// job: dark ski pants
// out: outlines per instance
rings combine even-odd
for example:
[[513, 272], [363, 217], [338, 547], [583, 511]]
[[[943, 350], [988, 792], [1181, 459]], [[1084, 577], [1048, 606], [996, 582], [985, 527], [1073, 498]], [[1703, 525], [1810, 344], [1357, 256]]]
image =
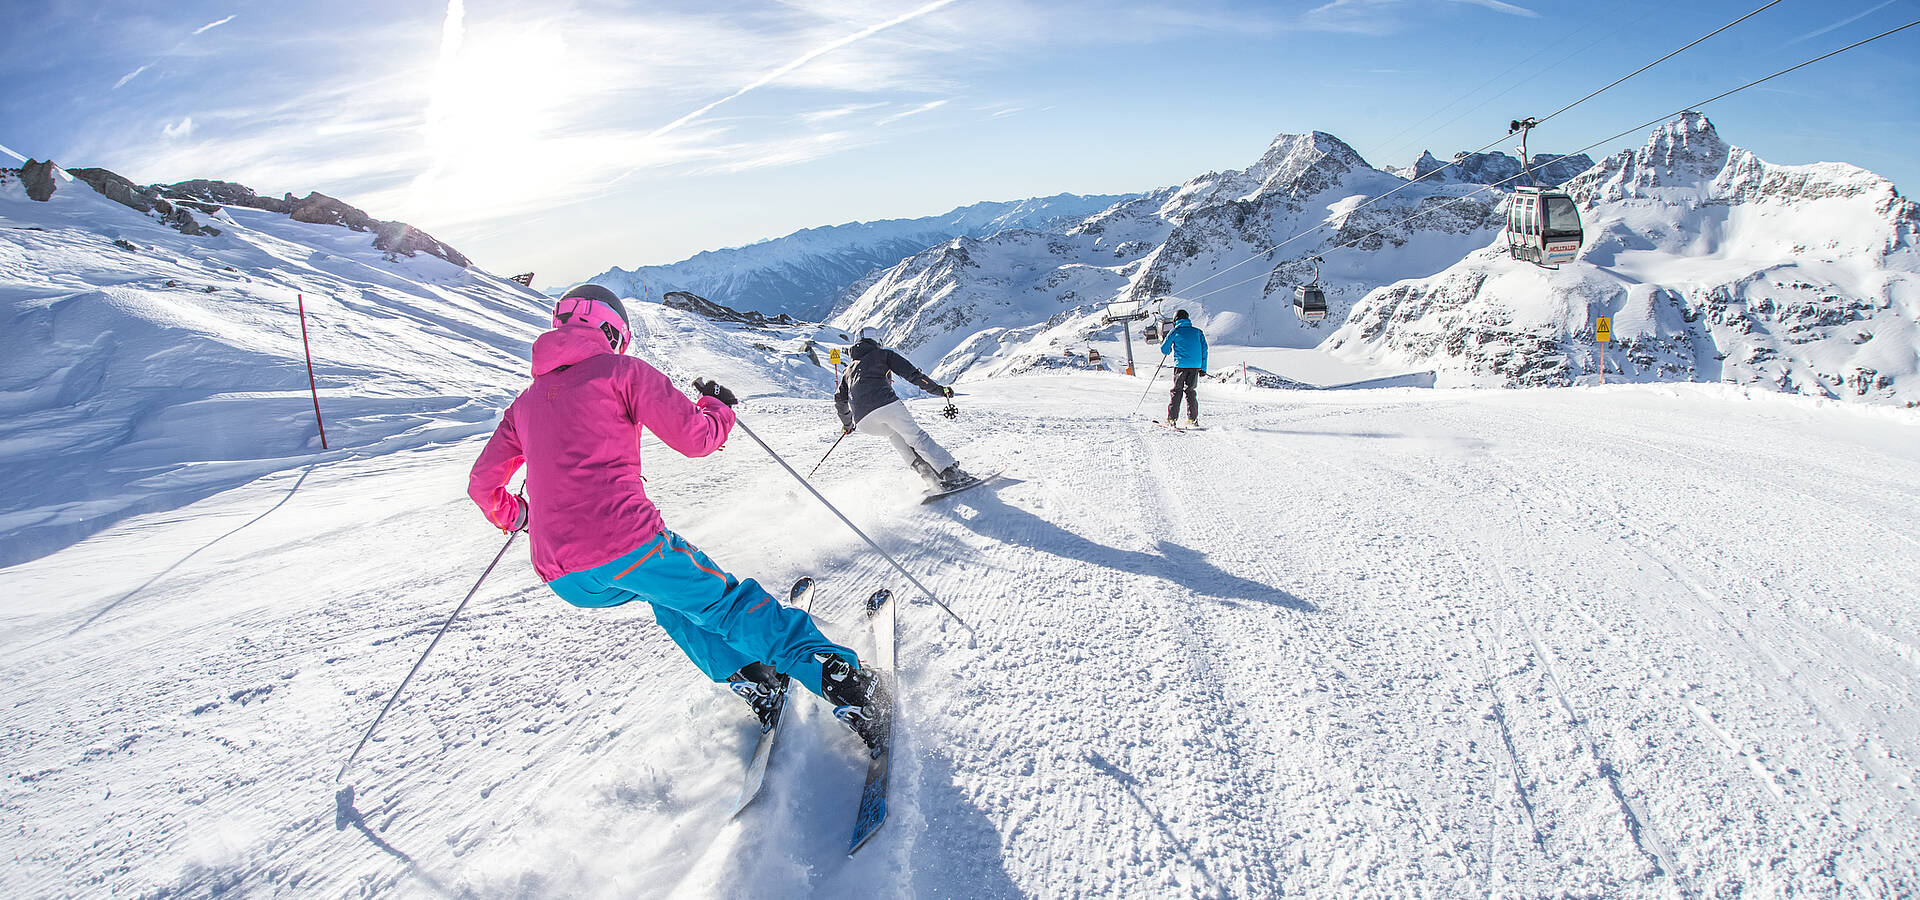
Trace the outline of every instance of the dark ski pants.
[[1166, 418], [1170, 420], [1176, 419], [1182, 397], [1186, 400], [1188, 411], [1188, 418], [1198, 421], [1197, 383], [1204, 370], [1196, 368], [1175, 368], [1173, 386]]
[[659, 535], [617, 559], [593, 569], [566, 574], [547, 584], [559, 597], [576, 606], [599, 609], [642, 599], [652, 606], [658, 624], [709, 678], [719, 683], [751, 662], [762, 662], [798, 680], [817, 694], [822, 690], [822, 667], [815, 654], [830, 653], [858, 662], [854, 651], [826, 639], [807, 612], [783, 605], [751, 578], [741, 582], [674, 532], [663, 530]]

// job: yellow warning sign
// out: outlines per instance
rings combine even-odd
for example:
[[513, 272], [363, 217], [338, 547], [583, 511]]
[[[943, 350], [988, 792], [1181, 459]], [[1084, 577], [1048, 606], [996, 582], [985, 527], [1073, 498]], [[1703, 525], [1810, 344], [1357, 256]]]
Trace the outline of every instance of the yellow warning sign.
[[1596, 340], [1600, 342], [1608, 342], [1611, 338], [1611, 322], [1610, 317], [1598, 317], [1596, 323]]
[[841, 348], [830, 348], [830, 364], [837, 366], [841, 364]]

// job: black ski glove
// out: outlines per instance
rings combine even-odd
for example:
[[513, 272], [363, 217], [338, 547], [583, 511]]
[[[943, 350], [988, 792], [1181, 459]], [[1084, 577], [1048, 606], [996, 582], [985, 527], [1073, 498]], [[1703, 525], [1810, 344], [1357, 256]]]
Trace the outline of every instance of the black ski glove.
[[955, 397], [955, 391], [950, 385], [942, 388], [942, 396], [949, 399]]
[[704, 396], [714, 397], [730, 407], [737, 405], [738, 399], [732, 391], [710, 379], [694, 379], [692, 384], [696, 391]]

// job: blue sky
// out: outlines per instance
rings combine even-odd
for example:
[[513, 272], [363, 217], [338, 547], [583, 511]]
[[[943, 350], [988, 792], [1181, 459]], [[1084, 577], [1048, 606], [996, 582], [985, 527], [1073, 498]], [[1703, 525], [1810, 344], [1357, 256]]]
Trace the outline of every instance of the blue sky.
[[[1425, 148], [1442, 157], [1498, 139], [1510, 118], [1545, 114], [1765, 2], [1648, 3], [1619, 0], [1317, 0], [1297, 3], [974, 0], [780, 0], [776, 2], [261, 2], [11, 3], [0, 51], [0, 146], [71, 166], [104, 166], [143, 184], [206, 176], [243, 182], [265, 194], [318, 190], [432, 232], [499, 274], [535, 270], [543, 286], [585, 278], [610, 266], [658, 263], [829, 223], [932, 214], [978, 200], [1144, 190], [1251, 163], [1277, 133], [1323, 130], [1343, 138], [1375, 165], [1407, 165]], [[1842, 160], [1885, 174], [1912, 194], [1920, 171], [1920, 27], [1703, 108], [1727, 140], [1776, 163]], [[1532, 151], [1568, 151], [1794, 63], [1920, 17], [1920, 0], [1789, 0], [1557, 118], [1533, 135]], [[1641, 142], [1639, 134], [1597, 148], [1595, 156]]]

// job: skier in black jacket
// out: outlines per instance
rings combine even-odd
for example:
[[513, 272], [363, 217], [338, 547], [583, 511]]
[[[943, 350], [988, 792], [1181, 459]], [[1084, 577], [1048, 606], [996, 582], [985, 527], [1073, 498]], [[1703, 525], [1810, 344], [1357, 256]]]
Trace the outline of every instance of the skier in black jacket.
[[951, 398], [955, 392], [929, 378], [897, 352], [879, 346], [872, 337], [863, 337], [850, 348], [851, 362], [839, 383], [834, 400], [844, 433], [859, 431], [887, 438], [910, 466], [936, 489], [949, 490], [974, 480], [974, 476], [962, 470], [953, 457], [919, 427], [894, 391], [890, 380], [894, 374], [931, 394]]

